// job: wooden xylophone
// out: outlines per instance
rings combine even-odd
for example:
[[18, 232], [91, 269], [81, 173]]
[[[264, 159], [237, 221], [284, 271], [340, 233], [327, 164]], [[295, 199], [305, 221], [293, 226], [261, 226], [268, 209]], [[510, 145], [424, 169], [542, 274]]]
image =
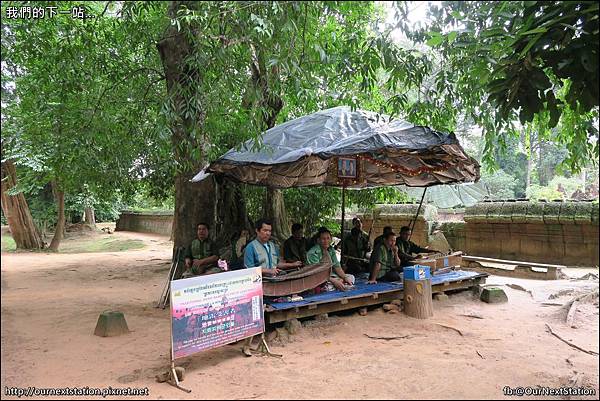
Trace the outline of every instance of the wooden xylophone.
[[418, 258], [412, 261], [413, 263], [421, 265], [430, 267], [432, 273], [437, 270], [441, 269], [454, 267], [461, 266], [462, 260], [462, 252], [459, 251], [446, 255], [440, 253], [432, 255], [425, 255], [423, 259]]

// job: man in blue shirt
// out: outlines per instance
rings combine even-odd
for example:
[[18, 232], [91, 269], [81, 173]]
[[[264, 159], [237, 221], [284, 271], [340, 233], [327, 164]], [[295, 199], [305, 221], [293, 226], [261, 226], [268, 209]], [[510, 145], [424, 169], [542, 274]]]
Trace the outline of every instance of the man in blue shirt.
[[302, 266], [302, 262], [298, 261], [290, 263], [280, 262], [279, 251], [274, 243], [270, 241], [272, 230], [272, 224], [269, 220], [263, 219], [259, 219], [255, 225], [256, 235], [256, 239], [249, 243], [246, 247], [244, 253], [244, 268], [262, 267], [262, 275], [271, 276], [276, 276], [282, 270], [297, 268]]

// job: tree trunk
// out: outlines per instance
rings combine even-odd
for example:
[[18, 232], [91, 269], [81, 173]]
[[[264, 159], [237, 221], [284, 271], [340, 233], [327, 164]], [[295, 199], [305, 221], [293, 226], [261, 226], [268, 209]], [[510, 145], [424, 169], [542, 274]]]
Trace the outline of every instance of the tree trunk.
[[[176, 25], [169, 25], [162, 40], [157, 45], [165, 74], [168, 98], [172, 99], [173, 111], [181, 118], [173, 118], [171, 123], [172, 141], [174, 159], [181, 167], [175, 178], [175, 205], [172, 234], [174, 247], [188, 246], [190, 241], [196, 236], [196, 224], [202, 221], [211, 225], [213, 218], [214, 181], [209, 178], [199, 183], [193, 183], [189, 181], [202, 166], [202, 157], [194, 161], [191, 152], [195, 146], [202, 148], [193, 134], [194, 129], [202, 126], [204, 117], [198, 108], [191, 114], [179, 108], [189, 103], [185, 93], [192, 92], [196, 82], [201, 81], [201, 72], [198, 68], [194, 68], [187, 61], [193, 53], [192, 45], [186, 36], [189, 26], [184, 22], [179, 30]], [[179, 10], [185, 7], [193, 10], [198, 7], [192, 2], [171, 1], [167, 13], [169, 18], [175, 19]]]
[[58, 213], [57, 218], [57, 222], [54, 235], [52, 239], [50, 244], [49, 249], [53, 251], [58, 251], [59, 246], [62, 239], [64, 235], [65, 225], [65, 213], [64, 192], [57, 187], [56, 183], [53, 183], [53, 187], [57, 204]]
[[208, 178], [198, 183], [189, 182], [193, 175], [180, 173], [175, 179], [175, 206], [173, 235], [174, 247], [187, 247], [196, 236], [196, 227], [198, 223], [203, 222], [207, 223], [211, 227], [210, 234], [211, 238], [215, 238], [213, 232], [215, 187], [213, 179]]
[[[266, 66], [264, 53], [252, 46], [252, 58], [250, 64], [250, 69], [251, 73], [250, 84], [256, 90], [260, 91], [261, 97], [254, 107], [260, 107], [262, 114], [262, 121], [265, 129], [269, 129], [274, 127], [278, 115], [283, 107], [283, 101], [279, 93], [273, 91], [269, 84], [269, 79], [274, 80], [279, 80], [279, 72], [277, 66], [269, 69]], [[267, 188], [263, 205], [263, 216], [272, 221], [273, 227], [272, 237], [277, 240], [282, 244], [290, 235], [290, 224], [287, 215], [282, 191], [278, 189]], [[252, 107], [247, 102], [243, 102], [243, 107]]]
[[16, 244], [17, 249], [42, 249], [44, 244], [38, 229], [33, 221], [26, 199], [22, 193], [14, 196], [9, 196], [6, 192], [17, 185], [16, 169], [12, 161], [8, 160], [1, 163], [1, 204], [3, 213], [6, 218], [13, 238]]
[[86, 224], [91, 227], [95, 228], [96, 226], [95, 213], [93, 208], [91, 207], [86, 207], [84, 212], [85, 214], [85, 224]]
[[[196, 225], [200, 222], [208, 223], [211, 227], [210, 236], [218, 241], [218, 246], [228, 245], [228, 240], [233, 232], [248, 226], [245, 212], [245, 206], [236, 185], [228, 181], [218, 186], [214, 177], [205, 179], [199, 183], [193, 183], [189, 180], [204, 166], [206, 151], [210, 145], [210, 135], [203, 131], [205, 116], [201, 101], [196, 97], [189, 103], [188, 95], [198, 90], [203, 78], [201, 66], [193, 64], [195, 53], [201, 50], [195, 48], [189, 37], [202, 35], [202, 31], [196, 32], [187, 22], [181, 21], [181, 30], [175, 25], [169, 25], [163, 38], [157, 45], [165, 73], [168, 97], [173, 100], [174, 110], [179, 116], [171, 123], [172, 140], [175, 161], [181, 166], [180, 171], [175, 178], [176, 193], [172, 235], [175, 247], [188, 246], [192, 239], [196, 237]], [[168, 17], [174, 19], [177, 15], [178, 11], [184, 7], [193, 10], [199, 7], [200, 2], [184, 1], [171, 1], [168, 8]], [[179, 109], [179, 105], [194, 104], [193, 108], [187, 111]], [[195, 149], [200, 149], [200, 157], [192, 157]]]
[[426, 319], [433, 316], [433, 309], [432, 294], [431, 279], [426, 279], [422, 280], [404, 280], [404, 284], [403, 305], [405, 314], [412, 317], [420, 319]]
[[216, 179], [217, 185], [217, 189], [215, 221], [215, 237], [218, 242], [222, 244], [229, 244], [230, 241], [234, 234], [238, 234], [242, 229], [246, 229], [253, 234], [252, 224], [249, 220], [243, 195], [240, 185], [227, 179]]
[[545, 149], [546, 145], [545, 145], [544, 141], [540, 140], [538, 146], [538, 167], [537, 165], [538, 172], [539, 184], [542, 186], [547, 186], [549, 182], [551, 173], [548, 170], [548, 165], [544, 166], [543, 162], [546, 155]]
[[526, 176], [526, 186], [525, 191], [527, 195], [529, 189], [531, 185], [532, 165], [532, 161], [531, 156], [529, 153], [527, 156]]
[[272, 236], [282, 244], [290, 235], [290, 231], [291, 229], [288, 217], [286, 213], [283, 194], [282, 190], [277, 189], [267, 188], [265, 199], [263, 206], [263, 212], [265, 217], [273, 222], [272, 230]]

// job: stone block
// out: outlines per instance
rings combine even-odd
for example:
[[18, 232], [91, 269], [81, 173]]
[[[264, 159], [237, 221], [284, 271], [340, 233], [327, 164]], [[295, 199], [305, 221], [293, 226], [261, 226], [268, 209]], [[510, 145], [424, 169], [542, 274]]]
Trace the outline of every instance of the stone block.
[[504, 303], [508, 301], [507, 295], [501, 288], [495, 287], [488, 287], [482, 289], [481, 295], [480, 297], [481, 301], [488, 303]]
[[543, 223], [544, 221], [543, 219], [545, 203], [539, 202], [533, 202], [529, 204], [527, 210], [527, 214], [526, 219], [527, 223]]
[[565, 202], [561, 204], [559, 219], [560, 224], [564, 225], [575, 224], [575, 217], [577, 214], [580, 204], [579, 202]]
[[590, 202], [580, 202], [574, 213], [575, 224], [589, 225], [592, 221], [593, 209], [597, 208], [597, 204]]
[[504, 217], [502, 216], [502, 212], [503, 206], [505, 202], [493, 202], [486, 206], [487, 210], [487, 216], [486, 221], [490, 223], [504, 223], [505, 221]]
[[267, 333], [265, 337], [267, 342], [270, 343], [274, 341], [277, 337], [277, 331], [275, 330], [267, 332]]
[[437, 301], [446, 301], [450, 298], [444, 293], [439, 293], [434, 295], [434, 299]]
[[94, 334], [95, 335], [103, 337], [111, 337], [129, 333], [129, 330], [123, 313], [118, 311], [106, 311], [101, 313], [98, 319]]
[[562, 202], [550, 202], [545, 204], [544, 209], [544, 213], [543, 217], [544, 223], [549, 224], [560, 224], [560, 211]]
[[325, 314], [320, 314], [315, 316], [315, 319], [318, 321], [324, 321], [329, 319], [329, 317], [327, 313], [323, 313]]
[[285, 328], [279, 327], [275, 329], [277, 335], [276, 336], [277, 339], [282, 343], [284, 343], [289, 342], [290, 336], [289, 337], [289, 333]]
[[291, 320], [287, 320], [284, 324], [285, 329], [290, 333], [288, 334], [294, 335], [299, 333], [302, 327], [301, 323], [296, 319], [289, 319]]
[[529, 203], [530, 202], [518, 201], [520, 202], [515, 202], [512, 209], [512, 215], [511, 219], [513, 223], [525, 223], [527, 215], [527, 210]]

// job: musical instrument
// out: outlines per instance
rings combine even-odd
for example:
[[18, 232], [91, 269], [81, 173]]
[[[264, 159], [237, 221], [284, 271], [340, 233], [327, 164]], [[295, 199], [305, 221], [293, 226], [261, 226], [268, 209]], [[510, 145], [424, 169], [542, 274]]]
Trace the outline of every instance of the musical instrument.
[[292, 271], [288, 270], [285, 274], [281, 274], [276, 276], [263, 276], [263, 296], [285, 296], [299, 293], [314, 288], [327, 281], [331, 275], [332, 263], [317, 263], [319, 264], [304, 266], [297, 270]]
[[437, 270], [442, 269], [447, 270], [452, 267], [461, 266], [462, 262], [462, 252], [459, 251], [446, 255], [440, 253], [432, 255], [428, 255], [422, 259], [417, 258], [417, 259], [412, 260], [413, 263], [430, 267], [432, 273]]

